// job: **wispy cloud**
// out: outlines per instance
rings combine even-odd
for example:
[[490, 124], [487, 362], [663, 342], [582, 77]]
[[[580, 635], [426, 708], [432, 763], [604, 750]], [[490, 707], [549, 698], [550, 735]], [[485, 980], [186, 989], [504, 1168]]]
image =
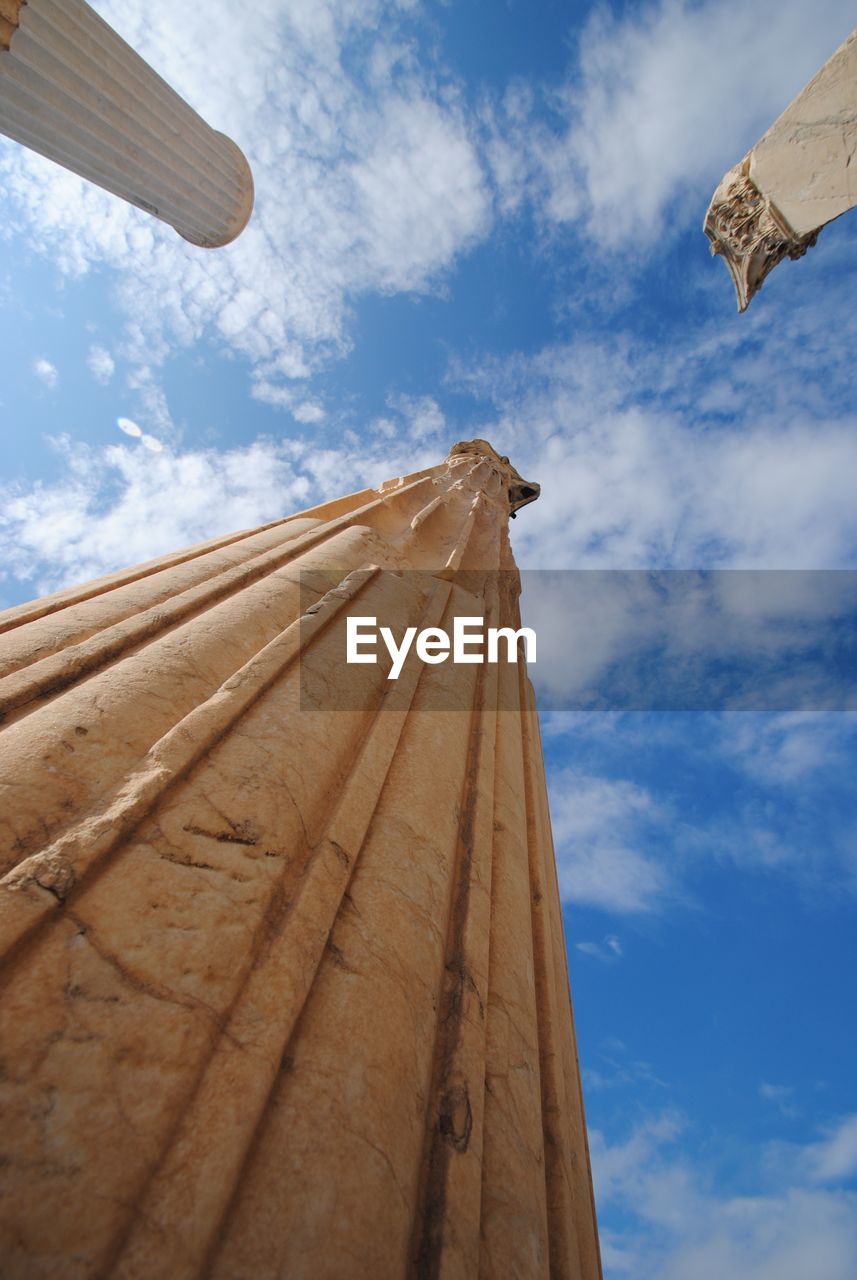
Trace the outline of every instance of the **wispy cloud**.
[[762, 1081], [758, 1091], [761, 1098], [775, 1106], [780, 1113], [787, 1118], [793, 1118], [798, 1115], [798, 1111], [793, 1102], [794, 1091], [793, 1087]]
[[417, 396], [398, 394], [390, 397], [388, 403], [390, 408], [398, 413], [402, 421], [402, 426], [412, 440], [422, 442], [430, 439], [436, 442], [436, 447], [442, 448], [448, 434], [446, 419], [435, 398], [429, 395]]
[[[844, 655], [852, 650], [857, 619], [857, 572], [781, 571], [648, 571], [537, 571], [523, 574], [522, 609], [541, 639], [535, 681], [548, 706], [610, 710], [745, 710], [802, 711], [857, 709], [857, 686]], [[818, 733], [792, 719], [788, 743], [781, 743], [780, 768], [808, 766], [810, 751], [820, 745]]]
[[[778, 1182], [762, 1195], [713, 1190], [714, 1170], [693, 1153], [687, 1122], [672, 1112], [645, 1118], [622, 1141], [610, 1142], [598, 1131], [590, 1133], [596, 1195], [602, 1222], [602, 1246], [607, 1274], [643, 1280], [721, 1280], [725, 1276], [740, 1276], [742, 1280], [796, 1280], [851, 1280], [857, 1248], [857, 1193], [809, 1186], [793, 1174], [800, 1164], [782, 1170]], [[810, 1143], [802, 1152], [810, 1160], [816, 1147]], [[623, 1229], [612, 1229], [615, 1214]], [[764, 1162], [764, 1152], [756, 1152], [756, 1159]]]
[[[590, 1054], [590, 1060], [583, 1068], [583, 1079], [587, 1091], [620, 1090], [627, 1088], [632, 1089], [635, 1097], [639, 1098], [642, 1090], [654, 1089], [661, 1090], [668, 1088], [667, 1083], [656, 1075], [651, 1064], [643, 1060], [633, 1059], [623, 1052], [624, 1047], [620, 1045], [611, 1053], [602, 1052], [597, 1056]], [[597, 1061], [598, 1065], [591, 1065], [593, 1061]]]
[[671, 879], [664, 865], [644, 851], [651, 835], [666, 818], [651, 793], [629, 781], [596, 777], [568, 768], [550, 776], [551, 805], [561, 894], [564, 900], [623, 913], [632, 913], [656, 909], [671, 891]]
[[835, 1182], [850, 1179], [857, 1173], [857, 1113], [842, 1118], [827, 1134], [822, 1140], [809, 1146], [806, 1152], [811, 1179], [816, 1182]]
[[50, 389], [54, 389], [58, 384], [59, 380], [59, 374], [57, 368], [51, 361], [44, 357], [38, 357], [33, 361], [32, 370], [35, 375], [44, 385]]
[[610, 962], [623, 958], [624, 952], [620, 940], [615, 934], [607, 934], [601, 942], [589, 941], [578, 942], [574, 943], [575, 948], [584, 954], [602, 962]]
[[832, 773], [838, 775], [850, 769], [857, 730], [857, 719], [852, 715], [834, 715], [793, 712], [788, 714], [760, 717], [736, 717], [723, 725], [718, 749], [728, 758], [732, 758], [751, 778], [775, 787], [790, 787], [797, 783], [806, 786], [823, 775], [829, 779]]
[[325, 416], [325, 411], [323, 407], [320, 403], [312, 401], [301, 401], [292, 410], [292, 416], [299, 422], [305, 424], [316, 424], [324, 420]]
[[99, 345], [94, 345], [90, 348], [87, 358], [87, 366], [95, 380], [103, 385], [109, 383], [115, 371], [115, 361], [107, 349]]

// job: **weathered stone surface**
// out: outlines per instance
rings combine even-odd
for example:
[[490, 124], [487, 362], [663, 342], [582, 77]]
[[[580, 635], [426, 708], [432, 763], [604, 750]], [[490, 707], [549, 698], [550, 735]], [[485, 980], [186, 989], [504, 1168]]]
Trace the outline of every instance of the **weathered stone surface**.
[[[539, 493], [483, 442], [458, 445], [445, 463], [273, 524], [176, 554], [0, 615], [0, 825], [5, 873], [0, 881], [0, 1082], [4, 1197], [0, 1204], [0, 1272], [9, 1279], [184, 1278], [562, 1277], [597, 1280], [600, 1266], [559, 904], [533, 689], [519, 666], [421, 665], [412, 652], [398, 681], [387, 682], [385, 666], [344, 667], [342, 637], [347, 614], [374, 612], [408, 625], [438, 625], [462, 608], [502, 625], [518, 625], [517, 578], [506, 529], [510, 513]], [[346, 681], [362, 698], [330, 699]]]
[[84, 0], [0, 0], [0, 131], [171, 225], [186, 239], [205, 248], [227, 244], [241, 232], [250, 217], [254, 198], [253, 179], [245, 156], [231, 139], [214, 130], [129, 47]]
[[723, 256], [737, 289], [739, 310], [744, 310], [771, 270], [785, 257], [800, 258], [815, 242], [822, 227], [857, 204], [857, 173], [852, 162], [857, 152], [857, 31], [853, 32], [741, 162], [726, 174], [714, 194], [703, 228], [712, 241], [712, 252]]

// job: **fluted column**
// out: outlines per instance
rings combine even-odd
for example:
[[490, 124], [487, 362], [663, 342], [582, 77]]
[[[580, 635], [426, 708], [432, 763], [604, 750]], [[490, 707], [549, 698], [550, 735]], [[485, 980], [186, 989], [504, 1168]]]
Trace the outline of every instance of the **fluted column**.
[[487, 443], [458, 444], [444, 463], [260, 528], [192, 548], [0, 615], [0, 809], [5, 863], [0, 888], [0, 1155], [5, 1162], [6, 1196], [0, 1203], [0, 1270], [5, 1278], [292, 1280], [545, 1277], [598, 1280], [600, 1265], [557, 881], [533, 688], [519, 663], [423, 665], [412, 650], [397, 681], [382, 666], [344, 665], [346, 618], [373, 615], [392, 626], [446, 627], [461, 613], [517, 629], [519, 582], [507, 534], [509, 515], [539, 495]]
[[222, 246], [237, 237], [248, 221], [253, 205], [253, 179], [245, 156], [233, 141], [213, 129], [82, 0], [0, 0], [0, 131], [172, 225], [186, 240], [204, 247]]
[[712, 243], [712, 253], [723, 256], [736, 288], [739, 310], [744, 311], [770, 271], [786, 257], [799, 258], [815, 243], [822, 227], [857, 204], [857, 178], [853, 162], [857, 153], [857, 31], [853, 32], [739, 164], [728, 171], [716, 189], [703, 226]]

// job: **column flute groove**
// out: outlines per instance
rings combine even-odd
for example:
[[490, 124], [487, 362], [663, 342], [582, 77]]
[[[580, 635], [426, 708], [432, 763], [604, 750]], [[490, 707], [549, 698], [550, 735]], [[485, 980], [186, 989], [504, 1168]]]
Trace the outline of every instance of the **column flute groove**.
[[[493, 836], [493, 793], [496, 726], [497, 667], [478, 674], [471, 720], [471, 742], [460, 808], [459, 829], [447, 929], [447, 953], [438, 1005], [431, 1101], [428, 1116], [422, 1188], [414, 1231], [413, 1274], [421, 1280], [477, 1274], [478, 1265], [485, 1043]], [[490, 626], [497, 623], [496, 601], [493, 597], [486, 611]]]

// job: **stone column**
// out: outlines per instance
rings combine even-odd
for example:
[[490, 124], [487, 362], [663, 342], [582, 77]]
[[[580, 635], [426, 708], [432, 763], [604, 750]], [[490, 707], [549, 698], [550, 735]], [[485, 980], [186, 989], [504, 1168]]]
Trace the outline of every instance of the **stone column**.
[[188, 241], [207, 248], [223, 245], [236, 238], [248, 221], [253, 206], [253, 181], [247, 161], [234, 142], [205, 123], [83, 0], [0, 0], [0, 131], [173, 226]]
[[712, 253], [722, 255], [736, 286], [739, 310], [744, 311], [770, 271], [786, 257], [799, 258], [814, 244], [822, 227], [857, 204], [857, 172], [853, 163], [857, 157], [857, 31], [853, 32], [739, 164], [727, 172], [715, 192], [703, 226], [712, 243]]
[[601, 1272], [560, 906], [534, 694], [523, 664], [424, 665], [413, 651], [395, 682], [383, 665], [344, 665], [346, 617], [375, 615], [394, 626], [450, 626], [454, 612], [517, 628], [519, 580], [507, 534], [509, 515], [539, 495], [483, 440], [458, 444], [444, 463], [267, 525], [170, 555], [0, 615], [0, 777], [4, 858], [0, 888], [0, 1023], [3, 1179], [1, 1251], [4, 1280], [39, 1278], [397, 1280], [404, 1277], [597, 1279]]

